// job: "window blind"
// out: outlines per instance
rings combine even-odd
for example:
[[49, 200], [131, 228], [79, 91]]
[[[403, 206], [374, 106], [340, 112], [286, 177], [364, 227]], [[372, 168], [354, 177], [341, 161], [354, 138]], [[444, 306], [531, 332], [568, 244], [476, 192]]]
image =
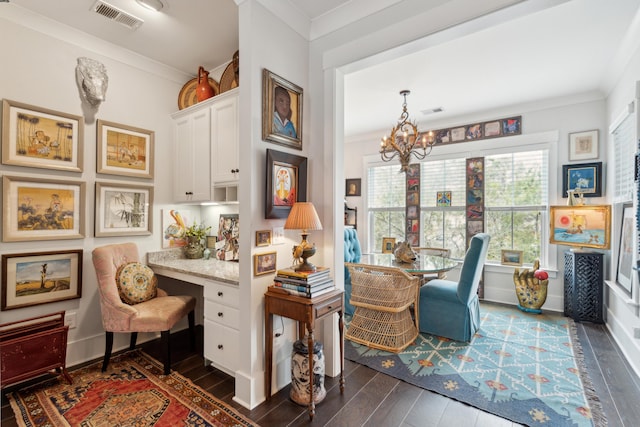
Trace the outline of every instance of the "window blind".
[[634, 133], [634, 115], [629, 113], [615, 129], [612, 134], [614, 146], [614, 177], [615, 181], [614, 188], [614, 202], [625, 202], [633, 199], [634, 183], [634, 167], [636, 148]]

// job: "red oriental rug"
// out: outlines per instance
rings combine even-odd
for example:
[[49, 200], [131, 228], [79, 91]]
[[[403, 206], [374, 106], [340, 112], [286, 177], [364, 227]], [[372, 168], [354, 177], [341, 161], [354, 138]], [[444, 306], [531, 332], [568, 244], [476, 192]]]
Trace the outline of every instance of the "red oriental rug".
[[19, 426], [26, 427], [62, 426], [110, 427], [114, 426], [159, 427], [190, 426], [207, 427], [258, 426], [175, 371], [167, 376], [163, 375], [163, 365], [142, 351], [137, 350], [112, 357], [107, 372], [101, 372], [101, 361], [69, 373], [74, 380], [71, 386], [57, 377], [7, 395]]

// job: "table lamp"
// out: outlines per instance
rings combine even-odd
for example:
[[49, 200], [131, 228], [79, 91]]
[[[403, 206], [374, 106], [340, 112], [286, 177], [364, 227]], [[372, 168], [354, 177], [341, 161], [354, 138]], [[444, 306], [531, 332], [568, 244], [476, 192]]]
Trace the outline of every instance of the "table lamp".
[[302, 263], [294, 269], [295, 271], [308, 272], [316, 271], [316, 267], [306, 260], [315, 254], [316, 250], [315, 246], [307, 243], [308, 230], [322, 230], [322, 225], [312, 202], [296, 202], [293, 206], [284, 225], [284, 229], [298, 229], [302, 230], [302, 239], [301, 243], [293, 248], [293, 254], [295, 259], [302, 258]]

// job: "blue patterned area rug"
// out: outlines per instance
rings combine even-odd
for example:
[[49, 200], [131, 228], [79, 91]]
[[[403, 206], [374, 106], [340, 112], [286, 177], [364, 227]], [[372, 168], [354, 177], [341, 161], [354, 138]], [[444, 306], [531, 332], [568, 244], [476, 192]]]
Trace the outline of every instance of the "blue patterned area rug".
[[421, 333], [414, 343], [398, 354], [372, 349], [345, 339], [345, 358], [425, 389], [435, 392], [518, 423], [531, 426], [558, 426], [598, 427], [608, 425], [600, 401], [594, 392], [583, 363], [582, 351], [576, 335], [575, 324], [571, 319], [558, 315], [525, 313], [514, 308], [481, 303], [481, 327], [469, 344]]

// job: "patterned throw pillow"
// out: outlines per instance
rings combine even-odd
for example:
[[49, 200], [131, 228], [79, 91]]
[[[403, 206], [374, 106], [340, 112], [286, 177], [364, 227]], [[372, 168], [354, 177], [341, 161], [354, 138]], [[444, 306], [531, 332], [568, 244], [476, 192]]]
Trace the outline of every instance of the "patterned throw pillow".
[[120, 266], [116, 273], [116, 281], [121, 299], [124, 303], [132, 305], [146, 301], [156, 297], [157, 293], [157, 279], [150, 267], [137, 262], [133, 262]]

